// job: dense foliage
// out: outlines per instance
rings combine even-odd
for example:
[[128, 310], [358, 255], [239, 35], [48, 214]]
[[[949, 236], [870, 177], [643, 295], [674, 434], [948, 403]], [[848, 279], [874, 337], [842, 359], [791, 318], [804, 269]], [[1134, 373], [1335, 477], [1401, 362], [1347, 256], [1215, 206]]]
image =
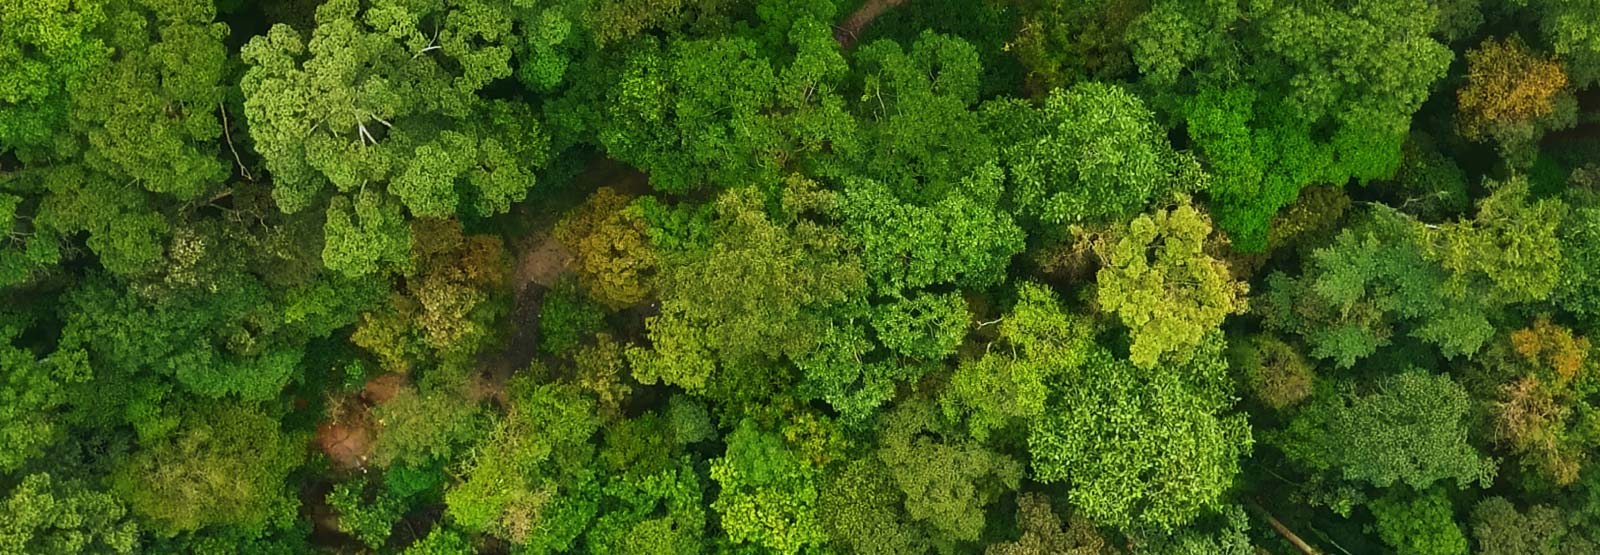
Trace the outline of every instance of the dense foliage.
[[0, 554], [725, 554], [1250, 555], [1265, 553], [1572, 555], [1600, 552], [1600, 9], [1594, 0], [136, 0], [0, 0]]

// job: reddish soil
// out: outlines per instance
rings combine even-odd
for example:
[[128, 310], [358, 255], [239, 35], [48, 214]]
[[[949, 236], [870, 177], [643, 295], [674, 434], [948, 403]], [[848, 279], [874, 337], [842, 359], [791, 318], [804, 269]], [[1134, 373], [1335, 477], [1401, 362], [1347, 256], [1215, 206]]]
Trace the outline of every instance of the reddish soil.
[[366, 418], [343, 422], [325, 422], [318, 427], [315, 434], [315, 440], [318, 446], [337, 467], [345, 469], [356, 469], [364, 467], [373, 439], [373, 431]]
[[835, 28], [835, 39], [846, 49], [852, 47], [859, 38], [859, 34], [877, 18], [890, 9], [908, 2], [910, 0], [868, 0]]

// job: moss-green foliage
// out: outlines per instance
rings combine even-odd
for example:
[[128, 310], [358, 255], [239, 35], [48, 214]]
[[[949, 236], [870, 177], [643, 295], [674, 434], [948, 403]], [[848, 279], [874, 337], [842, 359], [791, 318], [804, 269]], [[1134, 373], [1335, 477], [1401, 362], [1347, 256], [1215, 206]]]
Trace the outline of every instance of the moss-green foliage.
[[1349, 384], [1326, 383], [1281, 434], [1273, 435], [1274, 442], [1293, 460], [1315, 471], [1332, 472], [1343, 478], [1385, 488], [1398, 483], [1420, 489], [1448, 479], [1462, 488], [1485, 484], [1493, 479], [1497, 465], [1467, 442], [1469, 399], [1464, 389], [1449, 377], [1414, 369], [1378, 380], [1367, 394], [1350, 390]]
[[185, 416], [182, 429], [133, 453], [117, 469], [112, 478], [113, 489], [128, 503], [130, 510], [159, 535], [168, 537], [211, 525], [259, 532], [293, 518], [294, 504], [287, 475], [303, 462], [302, 438], [284, 433], [274, 418], [249, 405], [226, 405], [195, 409]]
[[446, 515], [465, 530], [493, 535], [532, 552], [557, 552], [570, 548], [596, 513], [599, 490], [592, 462], [595, 447], [588, 441], [600, 425], [593, 402], [571, 387], [520, 382], [511, 386], [512, 409], [473, 450], [461, 481], [445, 492]]
[[1376, 521], [1378, 536], [1401, 555], [1459, 555], [1467, 553], [1466, 537], [1454, 519], [1452, 506], [1442, 489], [1437, 488], [1409, 496], [1399, 494], [1374, 500], [1369, 506]]

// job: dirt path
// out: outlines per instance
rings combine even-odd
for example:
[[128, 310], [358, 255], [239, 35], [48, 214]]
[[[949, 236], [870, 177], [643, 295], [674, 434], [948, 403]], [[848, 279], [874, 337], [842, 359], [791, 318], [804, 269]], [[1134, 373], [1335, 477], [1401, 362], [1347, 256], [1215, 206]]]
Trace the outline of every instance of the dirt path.
[[911, 0], [868, 0], [835, 28], [835, 38], [845, 50], [852, 47], [857, 41], [861, 32], [877, 18], [890, 9], [906, 3]]

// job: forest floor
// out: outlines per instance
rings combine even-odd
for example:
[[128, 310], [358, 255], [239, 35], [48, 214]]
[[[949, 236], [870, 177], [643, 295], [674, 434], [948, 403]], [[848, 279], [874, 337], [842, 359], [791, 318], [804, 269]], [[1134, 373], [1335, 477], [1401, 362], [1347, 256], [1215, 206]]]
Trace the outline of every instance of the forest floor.
[[857, 41], [861, 32], [877, 18], [890, 9], [908, 2], [910, 0], [867, 0], [857, 10], [835, 27], [835, 38], [843, 48], [848, 49]]

